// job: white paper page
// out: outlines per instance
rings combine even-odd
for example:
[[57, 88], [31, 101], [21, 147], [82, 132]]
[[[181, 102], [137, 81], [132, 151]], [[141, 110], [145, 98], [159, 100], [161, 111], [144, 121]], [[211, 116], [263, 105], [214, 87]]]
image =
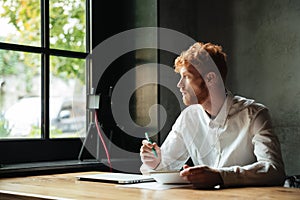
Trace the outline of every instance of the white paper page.
[[123, 185], [116, 185], [116, 187], [133, 188], [147, 189], [154, 190], [165, 190], [174, 188], [191, 187], [191, 185], [189, 184], [162, 184], [155, 182], [148, 182], [146, 183], [129, 184]]

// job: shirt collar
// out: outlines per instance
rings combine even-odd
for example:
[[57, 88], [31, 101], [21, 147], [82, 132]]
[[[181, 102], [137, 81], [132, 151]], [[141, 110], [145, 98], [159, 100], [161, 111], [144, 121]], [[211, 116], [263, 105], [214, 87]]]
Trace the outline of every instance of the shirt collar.
[[231, 92], [227, 90], [227, 95], [225, 100], [219, 112], [216, 117], [212, 120], [211, 119], [210, 125], [215, 126], [224, 126], [227, 118], [228, 116], [229, 111], [233, 101], [233, 96]]

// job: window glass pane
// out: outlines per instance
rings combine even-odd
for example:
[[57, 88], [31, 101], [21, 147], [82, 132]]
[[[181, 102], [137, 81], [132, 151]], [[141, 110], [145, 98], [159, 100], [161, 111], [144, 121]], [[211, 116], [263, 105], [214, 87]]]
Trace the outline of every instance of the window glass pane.
[[50, 59], [51, 72], [50, 79], [50, 138], [62, 138], [79, 137], [83, 135], [85, 131], [86, 117], [86, 102], [85, 69], [85, 59], [80, 59], [61, 57], [51, 56]]
[[0, 25], [1, 23], [0, 40], [2, 42], [13, 43], [25, 45], [40, 46], [41, 15], [40, 14], [40, 0], [1, 0], [0, 3]]
[[0, 124], [0, 138], [40, 138], [41, 136], [40, 126], [41, 122], [41, 102], [40, 98], [41, 94], [41, 78], [40, 55], [36, 54], [21, 52], [0, 50]]
[[78, 51], [85, 52], [86, 48], [85, 35], [86, 31], [85, 14], [85, 0], [51, 0], [50, 3], [50, 46], [51, 48], [67, 50]]

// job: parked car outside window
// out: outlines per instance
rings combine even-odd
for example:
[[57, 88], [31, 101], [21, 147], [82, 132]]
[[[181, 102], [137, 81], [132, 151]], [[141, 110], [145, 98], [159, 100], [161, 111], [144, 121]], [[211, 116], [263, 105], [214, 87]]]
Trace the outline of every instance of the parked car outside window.
[[[69, 99], [56, 97], [51, 97], [49, 101], [50, 105], [49, 107], [50, 111], [50, 130], [57, 133], [65, 134], [69, 134], [84, 131], [85, 127], [86, 114], [84, 102], [74, 102], [70, 97]], [[9, 137], [30, 137], [31, 131], [35, 128], [41, 128], [41, 97], [23, 97], [16, 103], [7, 109], [4, 114], [4, 118], [7, 122], [7, 127], [10, 131]]]

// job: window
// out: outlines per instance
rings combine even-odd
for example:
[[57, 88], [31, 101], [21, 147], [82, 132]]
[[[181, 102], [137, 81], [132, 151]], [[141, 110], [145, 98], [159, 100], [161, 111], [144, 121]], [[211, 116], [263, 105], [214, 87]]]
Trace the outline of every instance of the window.
[[0, 5], [0, 22], [1, 26], [0, 39], [0, 156], [1, 164], [72, 159], [76, 159], [82, 144], [80, 137], [85, 134], [86, 126], [86, 73], [87, 63], [85, 58], [89, 52], [89, 12], [90, 0], [1, 0]]

